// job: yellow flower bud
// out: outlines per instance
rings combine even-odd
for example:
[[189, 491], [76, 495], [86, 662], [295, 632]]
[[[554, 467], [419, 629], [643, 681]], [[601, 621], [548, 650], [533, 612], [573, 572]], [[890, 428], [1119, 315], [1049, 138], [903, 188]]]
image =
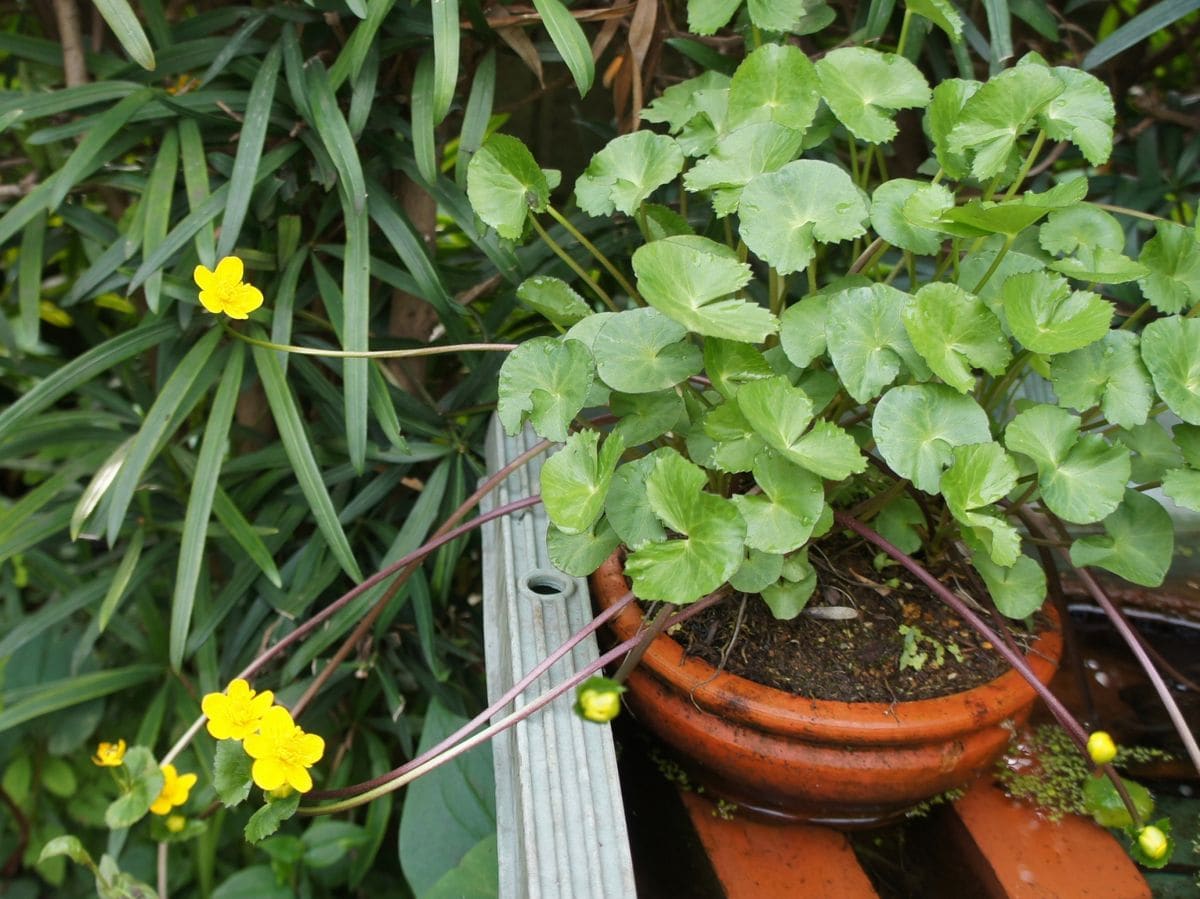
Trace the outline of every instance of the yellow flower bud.
[[1117, 747], [1111, 736], [1106, 731], [1095, 731], [1088, 736], [1087, 750], [1093, 762], [1098, 765], [1105, 765], [1112, 761], [1117, 753]]
[[93, 764], [103, 767], [115, 767], [123, 765], [123, 760], [126, 749], [126, 743], [122, 738], [115, 743], [101, 742], [98, 746], [96, 754], [92, 758]]
[[179, 833], [183, 831], [187, 823], [186, 818], [182, 815], [174, 814], [168, 816], [165, 821], [166, 829], [172, 833]]
[[587, 720], [598, 723], [605, 723], [612, 720], [619, 713], [621, 705], [620, 695], [626, 689], [616, 682], [604, 677], [591, 677], [579, 686], [577, 694], [576, 711]]
[[1162, 859], [1169, 849], [1169, 841], [1161, 829], [1153, 825], [1147, 825], [1142, 828], [1137, 837], [1139, 847], [1146, 856], [1156, 861]]
[[271, 801], [276, 801], [286, 799], [296, 791], [290, 784], [285, 782], [280, 786], [272, 790], [265, 791], [267, 798]]

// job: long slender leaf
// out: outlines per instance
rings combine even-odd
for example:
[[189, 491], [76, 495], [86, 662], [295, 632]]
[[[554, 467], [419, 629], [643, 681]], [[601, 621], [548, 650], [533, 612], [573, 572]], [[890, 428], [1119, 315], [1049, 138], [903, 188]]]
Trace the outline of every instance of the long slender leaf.
[[[142, 201], [146, 208], [144, 225], [143, 254], [148, 256], [162, 242], [168, 231], [178, 163], [179, 133], [173, 128], [167, 130], [163, 137]], [[145, 282], [144, 291], [148, 307], [153, 312], [158, 312], [163, 275], [161, 270], [150, 275]]]
[[0, 439], [7, 437], [19, 422], [49, 406], [68, 393], [114, 365], [160, 342], [168, 336], [178, 332], [175, 323], [159, 322], [124, 333], [86, 352], [49, 375], [0, 414]]
[[231, 36], [209, 65], [199, 80], [201, 86], [207, 85], [223, 71], [228, 65], [243, 49], [246, 43], [266, 20], [266, 14], [260, 14], [251, 17]]
[[78, 539], [87, 520], [96, 508], [115, 480], [131, 448], [136, 435], [132, 435], [116, 447], [105, 461], [97, 468], [75, 507], [69, 523], [70, 540], [74, 541]]
[[126, 52], [142, 68], [153, 71], [156, 66], [154, 54], [147, 37], [137, 17], [126, 0], [94, 0], [94, 5], [103, 17]]
[[129, 688], [161, 676], [163, 671], [158, 665], [138, 664], [57, 680], [0, 696], [5, 705], [0, 713], [0, 733], [36, 718]]
[[359, 212], [366, 207], [366, 188], [362, 168], [351, 132], [339, 108], [327, 74], [319, 60], [312, 60], [306, 67], [306, 81], [311, 109], [313, 126], [330, 156], [354, 209]]
[[447, 114], [456, 91], [459, 65], [460, 33], [458, 0], [431, 0], [434, 62], [432, 100], [432, 111], [434, 124], [440, 124]]
[[281, 439], [301, 488], [312, 509], [314, 519], [344, 571], [355, 581], [362, 581], [362, 575], [345, 534], [337, 520], [337, 515], [314, 458], [311, 444], [305, 431], [296, 405], [273, 351], [254, 345], [252, 352]]
[[425, 182], [431, 183], [437, 179], [438, 171], [436, 150], [434, 96], [434, 59], [432, 53], [425, 53], [419, 61], [414, 75], [411, 96], [411, 120], [413, 151], [417, 166]]
[[258, 179], [260, 162], [274, 96], [282, 53], [282, 43], [276, 42], [268, 53], [255, 77], [248, 102], [232, 173], [229, 180], [229, 198], [223, 218], [217, 249], [218, 259], [230, 255], [236, 245], [253, 194], [253, 186]]
[[[194, 119], [180, 119], [178, 128], [182, 153], [182, 165], [186, 192], [190, 211], [194, 211], [208, 199], [210, 191], [207, 162], [204, 150], [203, 140], [198, 123]], [[199, 261], [209, 269], [215, 268], [216, 260], [214, 225], [210, 221], [200, 227], [195, 236], [195, 244]]]
[[105, 583], [99, 580], [89, 580], [68, 593], [44, 604], [34, 612], [23, 615], [11, 626], [0, 641], [0, 658], [6, 658], [39, 635], [77, 612], [97, 602], [105, 592]]
[[18, 338], [24, 345], [31, 346], [37, 343], [40, 326], [40, 310], [43, 258], [47, 215], [42, 211], [25, 227], [22, 237], [18, 267]]
[[[292, 313], [299, 276], [309, 255], [308, 249], [303, 247], [296, 250], [288, 260], [278, 281], [274, 295], [274, 309], [272, 317], [271, 342], [285, 346], [291, 342], [293, 319]], [[282, 371], [286, 375], [289, 356], [287, 352], [281, 351], [277, 353]]]
[[179, 671], [182, 665], [197, 583], [203, 558], [207, 530], [229, 431], [240, 390], [244, 363], [244, 349], [240, 342], [233, 346], [216, 392], [204, 432], [185, 515], [171, 609], [169, 637], [169, 658], [172, 669]]
[[305, 83], [303, 58], [296, 29], [293, 24], [289, 23], [283, 28], [281, 39], [283, 50], [285, 76], [294, 107], [304, 119], [311, 120], [312, 116]]
[[90, 297], [127, 261], [135, 254], [142, 245], [145, 231], [146, 203], [139, 199], [135, 205], [126, 231], [112, 239], [107, 249], [96, 258], [88, 269], [81, 273], [61, 302], [61, 306], [68, 307]]
[[125, 595], [142, 554], [145, 538], [144, 528], [138, 526], [115, 573], [99, 609], [97, 620], [98, 631], [103, 632]]
[[1129, 49], [1193, 11], [1200, 8], [1200, 0], [1162, 0], [1135, 16], [1090, 50], [1082, 61], [1081, 67], [1085, 70], [1094, 69], [1115, 56]]
[[998, 71], [1003, 65], [1004, 61], [1010, 58], [1014, 54], [1011, 31], [1011, 17], [1008, 5], [1008, 0], [983, 0], [990, 36], [991, 60], [993, 71]]
[[[142, 89], [143, 85], [129, 81], [105, 81], [65, 88], [41, 94], [14, 93], [0, 98], [0, 115], [7, 115], [13, 112], [19, 113], [8, 124], [18, 121], [31, 121], [68, 112], [84, 107], [118, 100]], [[58, 51], [61, 61], [61, 47]]]
[[[366, 351], [369, 347], [370, 297], [370, 268], [369, 219], [365, 207], [357, 210], [343, 191], [342, 195], [346, 236], [346, 252], [343, 268], [343, 347], [348, 351]], [[356, 471], [361, 474], [365, 466], [367, 429], [369, 360], [365, 358], [345, 358], [343, 366], [344, 392], [344, 413], [349, 459]]]
[[371, 0], [366, 19], [358, 25], [329, 71], [329, 84], [335, 92], [348, 78], [357, 78], [369, 50], [374, 43], [377, 32], [396, 0]]
[[133, 496], [157, 446], [164, 436], [169, 423], [179, 410], [186, 394], [209, 365], [223, 332], [215, 328], [205, 334], [185, 355], [162, 387], [148, 412], [112, 487], [108, 509], [106, 533], [109, 546], [114, 545]]
[[539, 14], [555, 47], [572, 75], [581, 96], [587, 95], [594, 80], [594, 64], [589, 43], [581, 27], [565, 6], [558, 0], [533, 0], [534, 7]]
[[119, 101], [103, 114], [93, 118], [85, 136], [66, 161], [53, 177], [54, 185], [46, 202], [47, 208], [52, 210], [58, 207], [69, 192], [90, 168], [105, 145], [125, 126], [132, 116], [154, 97], [155, 91], [150, 88], [145, 88]]
[[478, 65], [464, 112], [455, 167], [455, 179], [460, 187], [465, 187], [467, 166], [472, 156], [477, 152], [486, 136], [488, 124], [491, 116], [494, 100], [496, 77], [496, 55], [494, 49], [486, 54]]

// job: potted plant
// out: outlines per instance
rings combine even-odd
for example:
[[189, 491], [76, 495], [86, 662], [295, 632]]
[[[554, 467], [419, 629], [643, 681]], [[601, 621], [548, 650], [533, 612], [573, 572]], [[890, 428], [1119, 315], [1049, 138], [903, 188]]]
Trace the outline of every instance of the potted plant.
[[[1112, 148], [1113, 105], [1105, 85], [1086, 73], [1029, 56], [983, 83], [953, 78], [932, 87], [903, 53], [842, 46], [815, 58], [785, 42], [759, 45], [729, 77], [711, 71], [667, 90], [642, 116], [668, 132], [636, 131], [608, 142], [574, 184], [580, 211], [629, 223], [620, 252], [603, 253], [549, 200], [559, 175], [542, 170], [518, 139], [494, 134], [469, 163], [468, 192], [477, 214], [503, 238], [519, 242], [534, 232], [568, 265], [586, 296], [550, 274], [528, 278], [516, 294], [561, 332], [523, 342], [501, 368], [498, 416], [511, 434], [526, 425], [563, 446], [541, 469], [551, 558], [562, 570], [637, 596], [644, 610], [623, 609], [614, 624], [622, 640], [645, 626], [649, 648], [640, 669], [618, 671], [636, 711], [660, 736], [707, 766], [727, 757], [734, 767], [708, 776], [726, 794], [769, 813], [860, 823], [888, 817], [967, 779], [994, 760], [1038, 691], [1083, 747], [1087, 735], [1044, 688], [1059, 657], [1054, 618], [1035, 623], [1055, 561], [1068, 561], [1101, 602], [1107, 602], [1089, 567], [1144, 585], [1160, 584], [1174, 552], [1172, 519], [1147, 489], [1158, 486], [1178, 504], [1200, 509], [1200, 336], [1196, 320], [1200, 248], [1195, 230], [1162, 221], [1134, 260], [1121, 221], [1088, 200], [1088, 167], [1103, 164]], [[677, 608], [732, 595], [763, 603], [782, 628], [821, 607], [843, 633], [864, 627], [853, 600], [831, 599], [836, 555], [856, 559], [848, 570], [876, 594], [904, 588], [920, 607], [943, 602], [1018, 670], [942, 698], [862, 703], [792, 696], [750, 682], [689, 655], [661, 629]], [[920, 658], [918, 682], [957, 661], [945, 642], [901, 622], [894, 667]], [[895, 121], [899, 110], [921, 110], [931, 156], [919, 170], [890, 178], [892, 141], [924, 140]], [[1047, 141], [1068, 142], [1083, 156], [1030, 183]], [[957, 39], [959, 22], [934, 3], [928, 17]], [[1047, 402], [1022, 398], [1030, 378], [1052, 386]], [[566, 233], [590, 256], [591, 272], [560, 245]], [[772, 761], [776, 743], [798, 743], [798, 753]], [[1171, 429], [1155, 417], [1166, 409], [1182, 421]], [[717, 748], [707, 738], [724, 727], [731, 740]], [[850, 772], [876, 768], [873, 786]], [[743, 715], [728, 727], [717, 720], [728, 711]]]

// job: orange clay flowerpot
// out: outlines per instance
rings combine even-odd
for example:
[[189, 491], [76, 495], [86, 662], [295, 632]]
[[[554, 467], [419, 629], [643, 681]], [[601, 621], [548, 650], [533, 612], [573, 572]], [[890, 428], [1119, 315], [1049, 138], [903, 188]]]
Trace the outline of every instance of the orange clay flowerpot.
[[[980, 687], [940, 698], [890, 704], [831, 701], [804, 698], [720, 671], [697, 657], [687, 657], [679, 643], [664, 634], [655, 639], [627, 681], [629, 705], [639, 721], [689, 762], [697, 779], [716, 794], [760, 815], [847, 827], [866, 827], [891, 821], [924, 800], [967, 783], [990, 767], [1004, 750], [1014, 729], [1028, 718], [1036, 693], [1018, 673], [1011, 670]], [[1058, 666], [1063, 645], [1057, 615], [1047, 606], [1054, 627], [1038, 637], [1026, 658], [1039, 679], [1047, 684]], [[620, 554], [612, 556], [592, 576], [593, 593], [601, 608], [613, 604], [629, 590]], [[643, 626], [640, 608], [631, 603], [610, 624], [620, 641], [631, 637]]]

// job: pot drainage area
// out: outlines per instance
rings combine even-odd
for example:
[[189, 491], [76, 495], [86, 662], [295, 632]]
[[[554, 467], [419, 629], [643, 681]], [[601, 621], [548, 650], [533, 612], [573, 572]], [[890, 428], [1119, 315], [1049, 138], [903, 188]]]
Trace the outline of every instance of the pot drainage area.
[[[785, 896], [958, 899], [962, 896], [1080, 896], [1079, 885], [1061, 888], [1037, 881], [1035, 860], [1021, 866], [1011, 885], [985, 868], [986, 838], [974, 832], [991, 824], [1003, 829], [992, 843], [1026, 847], [1044, 842], [1052, 826], [1034, 810], [1007, 801], [995, 789], [980, 783], [957, 809], [936, 805], [924, 815], [886, 828], [845, 834], [805, 827], [799, 837], [783, 837], [787, 830], [738, 818], [736, 813], [695, 795], [684, 771], [625, 715], [614, 724], [634, 869], [640, 899], [731, 899]], [[1148, 747], [1171, 753], [1173, 760], [1126, 770], [1156, 795], [1157, 814], [1171, 817], [1178, 847], [1170, 865], [1159, 871], [1140, 871], [1148, 884], [1127, 887], [1158, 899], [1196, 897], [1200, 858], [1192, 849], [1200, 834], [1200, 780], [1190, 766], [1148, 680], [1098, 610], [1087, 606], [1070, 607], [1076, 645], [1053, 685], [1076, 714], [1095, 727], [1106, 729], [1123, 745]], [[1148, 642], [1184, 677], [1200, 682], [1200, 625], [1149, 613], [1129, 613]], [[1089, 842], [1086, 855], [1062, 859], [1063, 875], [1103, 869], [1110, 895], [1124, 899], [1136, 894], [1112, 885], [1121, 875], [1138, 877], [1120, 857], [1120, 847], [1087, 821], [1066, 822], [1078, 828], [1070, 833]], [[1175, 696], [1194, 731], [1200, 723], [1200, 694], [1179, 688]], [[1111, 873], [1094, 853], [1106, 855], [1117, 865]], [[731, 814], [740, 825], [722, 825], [720, 817]]]

